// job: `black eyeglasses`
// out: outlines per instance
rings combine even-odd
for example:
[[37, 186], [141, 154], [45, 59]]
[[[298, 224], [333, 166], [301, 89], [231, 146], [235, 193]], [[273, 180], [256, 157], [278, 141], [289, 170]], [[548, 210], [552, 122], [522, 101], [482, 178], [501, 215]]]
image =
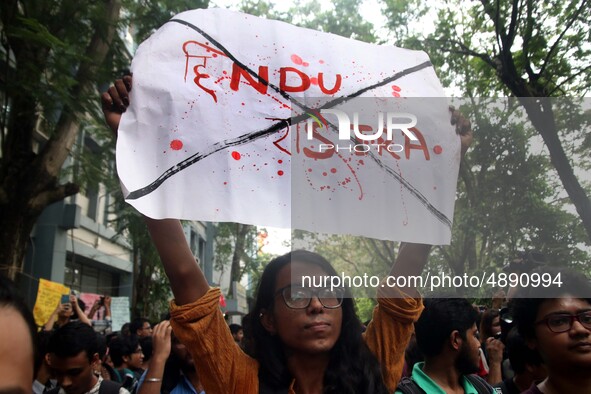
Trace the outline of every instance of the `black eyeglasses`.
[[324, 307], [328, 309], [334, 309], [340, 307], [342, 303], [344, 295], [344, 289], [340, 288], [336, 288], [332, 289], [328, 288], [307, 288], [298, 286], [288, 285], [276, 291], [275, 296], [281, 294], [286, 306], [293, 309], [305, 309], [310, 305], [312, 297], [316, 296]]
[[587, 329], [591, 330], [591, 311], [586, 311], [574, 315], [568, 314], [557, 314], [549, 316], [536, 322], [535, 324], [540, 324], [545, 323], [550, 330], [555, 333], [560, 333], [569, 331], [572, 327], [576, 319], [581, 325]]

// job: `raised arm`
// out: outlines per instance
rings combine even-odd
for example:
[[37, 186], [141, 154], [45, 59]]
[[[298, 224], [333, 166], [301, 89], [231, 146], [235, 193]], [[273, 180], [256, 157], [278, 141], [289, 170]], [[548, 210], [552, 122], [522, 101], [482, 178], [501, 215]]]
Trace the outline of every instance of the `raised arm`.
[[[183, 305], [194, 301], [201, 297], [209, 290], [209, 286], [189, 247], [179, 220], [173, 219], [156, 220], [143, 216], [154, 244], [157, 249], [170, 282], [175, 299], [176, 305]], [[122, 114], [127, 108], [130, 102], [129, 92], [132, 88], [132, 79], [130, 75], [116, 81], [101, 97], [103, 113], [108, 125], [116, 135]]]
[[168, 276], [175, 299], [176, 305], [182, 305], [190, 303], [202, 297], [209, 289], [209, 285], [205, 277], [191, 251], [186, 240], [183, 229], [179, 220], [168, 219], [162, 220], [156, 220], [143, 216], [154, 244], [157, 249], [162, 261], [167, 276]]
[[91, 308], [87, 314], [85, 315], [89, 318], [87, 319], [93, 320], [93, 318], [96, 313], [100, 308], [100, 302], [98, 298], [97, 300], [95, 300]]
[[78, 317], [79, 321], [92, 327], [92, 323], [81, 308], [75, 295], [71, 294], [73, 295], [70, 295], [70, 302]]
[[166, 362], [171, 352], [171, 337], [172, 329], [168, 320], [165, 320], [155, 326], [152, 337], [153, 339], [153, 354], [144, 380], [140, 382], [138, 394], [160, 394], [164, 372]]
[[44, 331], [52, 331], [54, 325], [58, 318], [58, 314], [59, 312], [63, 307], [60, 301], [58, 304], [55, 310], [53, 311], [48, 320], [45, 324], [43, 328]]
[[[366, 342], [370, 349], [378, 359], [382, 367], [384, 381], [389, 390], [394, 391], [400, 379], [404, 362], [404, 353], [413, 332], [413, 322], [417, 320], [423, 308], [418, 292], [413, 281], [407, 279], [421, 275], [428, 260], [431, 245], [412, 243], [403, 243], [400, 247], [397, 258], [388, 274], [393, 277], [406, 277], [406, 287], [389, 287], [387, 281], [378, 291], [378, 305], [374, 311], [373, 318], [364, 335]], [[456, 110], [450, 108], [452, 125], [456, 125], [456, 131], [460, 135], [462, 148], [461, 153], [463, 157], [472, 141], [472, 133], [470, 123]]]
[[110, 296], [105, 296], [104, 301], [105, 314], [104, 317], [105, 320], [111, 320], [111, 302], [112, 300]]

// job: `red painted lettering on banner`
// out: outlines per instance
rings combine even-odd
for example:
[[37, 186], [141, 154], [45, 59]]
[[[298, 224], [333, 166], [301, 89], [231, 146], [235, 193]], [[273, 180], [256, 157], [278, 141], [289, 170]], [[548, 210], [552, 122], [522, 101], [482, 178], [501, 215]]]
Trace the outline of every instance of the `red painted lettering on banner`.
[[268, 85], [265, 81], [268, 81], [268, 66], [259, 66], [259, 70], [258, 72], [259, 78], [255, 80], [252, 75], [243, 69], [239, 66], [233, 62], [232, 69], [232, 73], [230, 87], [233, 91], [238, 91], [239, 89], [240, 78], [242, 77], [247, 80], [247, 82], [261, 94], [266, 94]]

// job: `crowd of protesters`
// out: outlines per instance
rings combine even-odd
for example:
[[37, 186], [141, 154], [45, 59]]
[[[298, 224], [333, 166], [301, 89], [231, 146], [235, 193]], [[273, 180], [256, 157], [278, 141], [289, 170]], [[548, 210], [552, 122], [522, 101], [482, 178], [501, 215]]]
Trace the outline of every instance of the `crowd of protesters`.
[[[591, 283], [581, 273], [549, 267], [537, 268], [539, 272], [561, 273], [562, 286], [549, 289], [522, 287], [510, 298], [493, 299], [492, 306], [476, 306], [466, 299], [447, 294], [434, 294], [424, 299], [407, 298], [380, 299], [373, 318], [364, 330], [344, 293], [298, 287], [290, 282], [295, 262], [305, 262], [306, 271], [316, 268], [317, 274], [332, 273], [327, 261], [312, 252], [295, 251], [270, 262], [258, 287], [257, 306], [245, 321], [246, 326], [225, 323], [217, 304], [210, 299], [218, 298], [218, 289], [213, 289], [185, 307], [172, 303], [172, 314], [153, 326], [148, 319], [138, 318], [129, 323], [129, 329], [111, 333], [97, 332], [81, 313], [76, 320], [63, 311], [76, 309], [70, 306], [60, 307], [43, 327], [36, 326], [31, 312], [9, 280], [0, 277], [0, 319], [4, 329], [0, 331], [0, 393], [120, 393], [280, 393], [342, 393], [492, 393], [515, 394], [591, 393]], [[322, 353], [330, 354], [322, 372], [322, 391], [299, 386], [298, 369], [309, 371], [293, 354], [297, 354], [313, 368], [322, 368]], [[327, 379], [332, 368], [348, 368], [349, 377], [338, 373]], [[329, 357], [332, 352], [339, 352], [336, 358]], [[357, 365], [365, 366], [366, 370], [357, 369]]]

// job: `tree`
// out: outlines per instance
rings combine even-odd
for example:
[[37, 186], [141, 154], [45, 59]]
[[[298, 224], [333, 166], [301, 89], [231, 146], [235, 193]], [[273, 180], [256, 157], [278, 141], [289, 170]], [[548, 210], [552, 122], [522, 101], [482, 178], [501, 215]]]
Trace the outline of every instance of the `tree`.
[[274, 9], [272, 3], [264, 1], [243, 0], [239, 7], [241, 11], [254, 15], [287, 22], [294, 25], [334, 34], [367, 42], [375, 42], [374, 26], [371, 22], [364, 20], [360, 14], [361, 0], [335, 0], [326, 5], [316, 1], [295, 1], [287, 12], [281, 12]]
[[[88, 116], [100, 117], [98, 109], [98, 86], [104, 85], [122, 73], [130, 61], [125, 42], [117, 34], [120, 28], [129, 23], [121, 11], [125, 9], [126, 18], [132, 19], [141, 27], [147, 19], [151, 23], [150, 27], [136, 30], [143, 33], [165, 21], [152, 16], [169, 17], [189, 2], [176, 0], [166, 2], [122, 0], [102, 0], [91, 2], [72, 0], [37, 1], [31, 0], [7, 0], [0, 3], [0, 29], [2, 61], [2, 112], [0, 116], [0, 227], [0, 257], [5, 273], [12, 279], [21, 268], [29, 235], [37, 219], [45, 207], [78, 192], [80, 185], [60, 179], [64, 163], [72, 151], [82, 121]], [[191, 2], [192, 7], [207, 5], [207, 1]]]
[[256, 226], [236, 223], [223, 222], [217, 224], [216, 228], [215, 243], [215, 265], [217, 269], [223, 272], [228, 265], [230, 268], [230, 286], [228, 290], [228, 298], [234, 298], [233, 290], [231, 283], [240, 281], [247, 272], [251, 272], [254, 268], [258, 268], [257, 257], [259, 250], [254, 250], [258, 233]]
[[525, 120], [526, 115], [513, 100], [479, 99], [472, 105], [463, 106], [462, 110], [473, 119], [473, 126], [476, 137], [474, 145], [461, 166], [451, 247], [438, 247], [433, 253], [432, 262], [435, 266], [448, 266], [450, 273], [457, 275], [480, 272], [497, 272], [521, 250], [534, 249], [544, 252], [551, 263], [563, 265], [584, 265], [589, 256], [580, 246], [587, 241], [583, 227], [571, 213], [564, 211], [560, 195], [560, 185], [547, 178], [551, 167], [546, 155], [535, 152], [530, 143], [535, 133]]
[[[447, 2], [432, 8], [419, 0], [404, 2], [397, 0], [385, 0], [386, 12], [390, 20], [390, 27], [403, 46], [426, 49], [444, 76], [445, 82], [452, 82], [468, 96], [506, 94], [517, 97], [527, 114], [530, 121], [545, 143], [551, 161], [571, 202], [574, 206], [587, 233], [587, 238], [591, 240], [591, 200], [575, 174], [571, 161], [564, 148], [565, 134], [557, 122], [556, 105], [549, 98], [567, 95], [581, 96], [588, 92], [591, 85], [590, 47], [586, 44], [591, 36], [591, 29], [587, 21], [591, 18], [591, 7], [588, 0], [555, 1], [514, 0], [510, 1], [481, 0], [468, 5], [464, 2]], [[436, 12], [438, 16], [434, 32], [424, 33], [410, 31], [408, 27], [413, 18], [433, 18]], [[469, 66], [470, 74], [460, 71]]]
[[[8, 266], [8, 276], [14, 279], [15, 273], [20, 267], [25, 253], [26, 241], [37, 218], [46, 206], [78, 192], [78, 186], [72, 183], [59, 183], [59, 174], [75, 140], [78, 120], [94, 91], [98, 66], [104, 62], [115, 35], [116, 22], [122, 3], [117, 0], [104, 1], [89, 5], [73, 1], [61, 3], [14, 1], [5, 1], [0, 6], [4, 63], [4, 80], [5, 86], [2, 118], [0, 123], [2, 155], [0, 170], [0, 213], [2, 230], [0, 234], [0, 260]], [[37, 153], [33, 149], [33, 142], [40, 127], [49, 137]], [[72, 23], [67, 30], [63, 23], [66, 19]]]

